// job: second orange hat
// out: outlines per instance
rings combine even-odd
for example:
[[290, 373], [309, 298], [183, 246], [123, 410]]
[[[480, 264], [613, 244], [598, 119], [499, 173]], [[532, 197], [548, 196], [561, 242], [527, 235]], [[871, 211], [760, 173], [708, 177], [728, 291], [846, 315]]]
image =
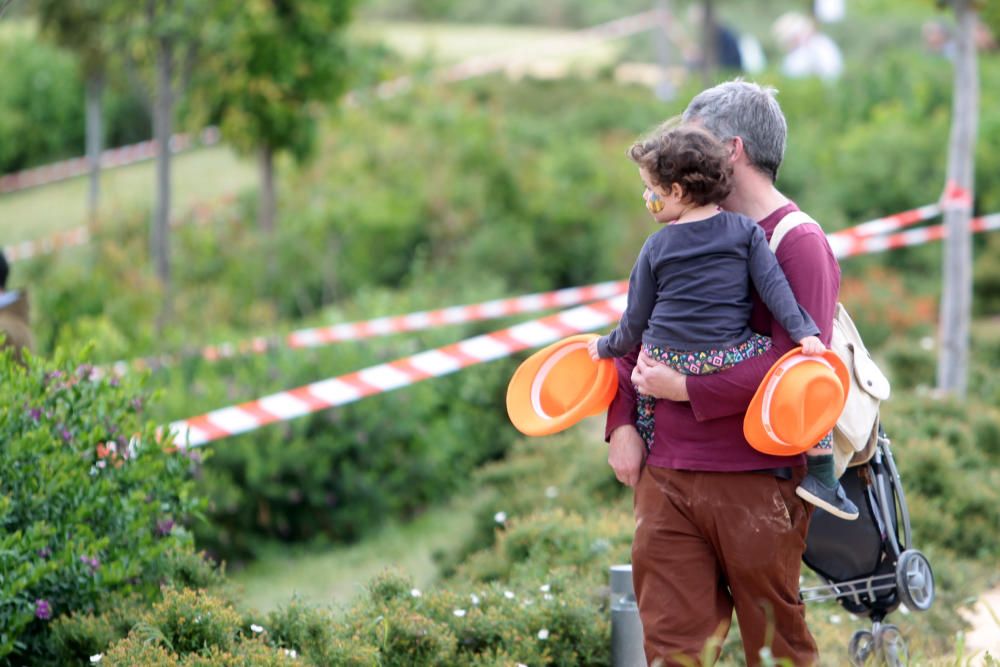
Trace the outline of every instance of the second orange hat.
[[829, 350], [818, 356], [804, 356], [799, 348], [795, 348], [781, 357], [770, 369], [753, 397], [744, 419], [744, 435], [751, 446], [764, 453], [781, 456], [797, 455], [811, 448], [831, 431], [843, 411], [850, 385], [848, 370], [837, 354]]

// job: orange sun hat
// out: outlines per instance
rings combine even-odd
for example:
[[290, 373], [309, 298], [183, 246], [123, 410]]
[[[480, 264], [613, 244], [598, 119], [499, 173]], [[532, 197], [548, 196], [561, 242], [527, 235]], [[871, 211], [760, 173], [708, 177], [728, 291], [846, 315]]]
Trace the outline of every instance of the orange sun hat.
[[744, 435], [751, 446], [762, 453], [783, 456], [797, 455], [806, 451], [816, 444], [831, 431], [843, 411], [850, 385], [849, 371], [833, 350], [827, 350], [821, 355], [806, 357], [798, 346], [781, 357], [770, 369], [753, 397], [744, 419]]
[[597, 338], [597, 334], [580, 334], [565, 338], [531, 355], [519, 366], [509, 382], [506, 398], [507, 409], [510, 420], [521, 433], [530, 436], [550, 435], [565, 430], [587, 417], [598, 414], [606, 409], [616, 394], [618, 386], [617, 372], [612, 359], [592, 360], [587, 349], [588, 341]]

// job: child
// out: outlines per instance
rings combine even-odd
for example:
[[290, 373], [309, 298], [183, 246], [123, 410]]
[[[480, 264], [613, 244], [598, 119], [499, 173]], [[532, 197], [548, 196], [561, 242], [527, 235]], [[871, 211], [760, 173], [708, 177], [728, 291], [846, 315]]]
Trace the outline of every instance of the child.
[[[591, 342], [589, 352], [593, 359], [623, 356], [641, 342], [645, 354], [687, 375], [713, 373], [765, 352], [771, 347], [771, 339], [750, 330], [751, 295], [750, 280], [775, 318], [808, 355], [821, 354], [826, 348], [817, 337], [819, 330], [809, 315], [799, 306], [760, 226], [747, 216], [721, 210], [718, 204], [730, 194], [732, 169], [727, 149], [708, 132], [694, 125], [666, 125], [647, 141], [634, 144], [627, 153], [638, 166], [644, 184], [646, 205], [656, 221], [665, 225], [646, 240], [630, 276], [627, 307], [617, 327], [609, 334]], [[842, 490], [833, 471], [832, 442], [830, 434], [808, 452], [809, 473], [797, 490], [797, 495], [843, 519], [857, 519], [858, 509]], [[648, 446], [652, 446], [654, 397], [638, 394], [637, 428]]]

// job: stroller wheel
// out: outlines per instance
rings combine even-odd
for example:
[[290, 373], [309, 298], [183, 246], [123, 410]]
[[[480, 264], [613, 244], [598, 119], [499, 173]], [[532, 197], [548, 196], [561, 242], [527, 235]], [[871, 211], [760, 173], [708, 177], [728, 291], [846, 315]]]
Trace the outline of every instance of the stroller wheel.
[[904, 667], [908, 662], [908, 654], [905, 642], [898, 627], [894, 625], [888, 624], [880, 627], [875, 636], [875, 642], [877, 649], [881, 654], [884, 662], [887, 667]]
[[875, 652], [875, 640], [873, 635], [870, 631], [864, 630], [858, 630], [852, 636], [849, 642], [848, 649], [849, 657], [852, 667], [863, 667], [868, 659]]
[[899, 557], [896, 568], [897, 587], [901, 600], [909, 608], [915, 611], [925, 611], [930, 608], [935, 596], [934, 579], [930, 565], [925, 556], [919, 551], [915, 549], [909, 549], [902, 552]]

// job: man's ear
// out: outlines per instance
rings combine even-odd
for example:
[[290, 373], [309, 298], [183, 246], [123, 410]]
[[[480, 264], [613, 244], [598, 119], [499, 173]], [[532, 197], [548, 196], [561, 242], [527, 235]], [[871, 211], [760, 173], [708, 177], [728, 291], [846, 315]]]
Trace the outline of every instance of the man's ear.
[[745, 154], [743, 141], [741, 136], [735, 136], [730, 139], [730, 161], [735, 163]]

